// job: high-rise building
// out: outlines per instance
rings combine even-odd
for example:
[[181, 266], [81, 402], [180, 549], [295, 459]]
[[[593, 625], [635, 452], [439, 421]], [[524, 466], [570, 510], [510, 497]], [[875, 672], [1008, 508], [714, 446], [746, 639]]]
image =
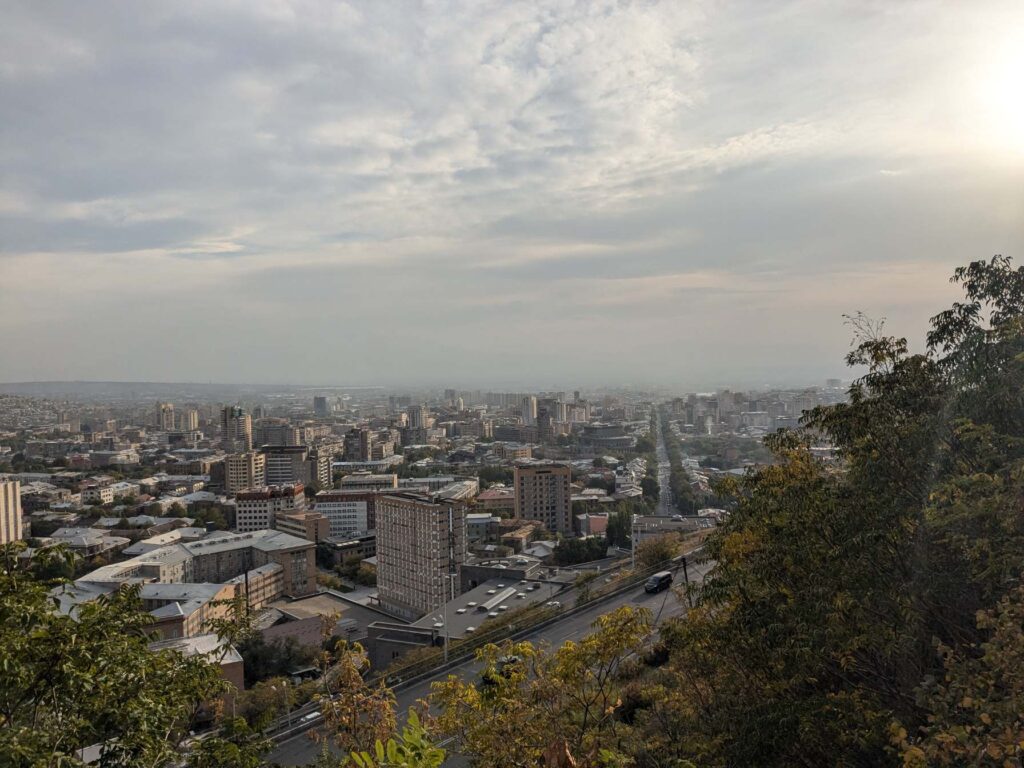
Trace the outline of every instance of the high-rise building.
[[520, 404], [523, 424], [527, 426], [532, 426], [536, 425], [537, 415], [537, 396], [529, 395], [523, 397]]
[[262, 488], [253, 488], [239, 492], [236, 497], [236, 530], [241, 533], [276, 528], [277, 514], [305, 510], [306, 505], [305, 501], [304, 486], [300, 483], [287, 486], [270, 486]]
[[420, 404], [409, 407], [409, 427], [415, 429], [422, 429], [426, 427], [427, 415], [426, 405]]
[[227, 406], [221, 410], [221, 435], [222, 447], [231, 452], [240, 452], [251, 451], [253, 446], [252, 431], [252, 418], [241, 407]]
[[23, 535], [22, 516], [22, 510], [20, 496], [20, 482], [16, 480], [10, 481], [0, 480], [0, 544], [6, 544], [21, 540]]
[[314, 415], [318, 418], [327, 418], [330, 414], [330, 409], [328, 403], [327, 397], [323, 396], [313, 396]]
[[304, 445], [265, 445], [259, 450], [266, 458], [266, 482], [270, 485], [285, 485], [299, 482], [321, 488], [329, 488], [331, 484], [331, 468], [330, 455], [325, 451], [316, 450]]
[[158, 403], [156, 407], [155, 420], [156, 426], [159, 430], [166, 431], [171, 431], [175, 429], [174, 406], [170, 403]]
[[261, 453], [249, 451], [244, 453], [230, 455], [225, 458], [225, 490], [229, 493], [236, 493], [252, 488], [262, 488], [267, 484], [266, 467], [266, 457]]
[[516, 517], [524, 519], [541, 521], [549, 531], [567, 534], [572, 534], [571, 495], [571, 469], [569, 465], [552, 462], [530, 462], [516, 465], [514, 469], [514, 480]]
[[376, 504], [378, 585], [381, 605], [396, 614], [408, 618], [418, 617], [442, 607], [458, 589], [458, 571], [466, 557], [466, 527], [464, 506], [456, 502], [437, 502], [430, 496], [413, 493], [397, 493], [379, 497]]
[[193, 431], [198, 429], [199, 425], [199, 412], [195, 409], [184, 409], [178, 413], [177, 421], [179, 431]]
[[343, 449], [344, 460], [348, 462], [366, 462], [372, 460], [372, 454], [373, 442], [372, 435], [368, 429], [364, 428], [353, 428], [346, 433], [344, 437], [344, 451]]
[[253, 446], [278, 445], [287, 445], [291, 446], [303, 444], [303, 430], [294, 426], [284, 419], [261, 419], [254, 423], [253, 432]]

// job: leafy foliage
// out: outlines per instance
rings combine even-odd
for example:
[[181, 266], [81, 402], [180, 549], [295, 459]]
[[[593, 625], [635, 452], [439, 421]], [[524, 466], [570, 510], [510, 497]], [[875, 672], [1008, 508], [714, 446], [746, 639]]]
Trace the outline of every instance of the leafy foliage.
[[588, 562], [604, 558], [607, 552], [607, 543], [606, 538], [599, 536], [584, 538], [561, 539], [554, 549], [553, 555], [556, 563], [562, 566]]
[[[738, 507], [705, 545], [717, 565], [698, 594], [696, 610], [663, 630], [670, 661], [655, 673], [650, 695], [634, 716], [644, 742], [634, 755], [639, 765], [659, 765], [670, 756], [705, 765], [972, 765], [1021, 759], [1019, 691], [1024, 687], [1024, 665], [1020, 665], [1021, 570], [1024, 566], [1024, 522], [1018, 508], [1024, 493], [1024, 325], [1024, 271], [999, 258], [956, 271], [969, 300], [934, 317], [927, 354], [911, 354], [906, 340], [887, 337], [862, 316], [850, 319], [859, 338], [847, 361], [867, 371], [851, 386], [848, 402], [814, 410], [805, 419], [806, 433], [782, 433], [765, 442], [778, 462], [725, 485]], [[832, 440], [843, 462], [838, 468], [818, 462], [808, 449], [811, 436]]]
[[0, 690], [0, 752], [7, 766], [82, 766], [77, 751], [98, 744], [100, 748], [99, 766], [171, 765], [180, 758], [178, 744], [187, 733], [203, 705], [227, 690], [216, 663], [199, 656], [187, 657], [172, 651], [153, 652], [148, 648], [150, 616], [141, 609], [137, 588], [124, 588], [79, 607], [74, 618], [58, 611], [48, 592], [59, 584], [34, 578], [34, 568], [47, 569], [47, 560], [61, 553], [47, 550], [37, 554], [29, 569], [19, 567], [18, 556], [23, 544], [5, 545], [0, 562], [0, 668], [4, 669]]
[[357, 768], [439, 768], [444, 762], [446, 755], [445, 750], [433, 745], [427, 736], [426, 730], [415, 711], [410, 709], [407, 723], [398, 737], [389, 739], [385, 742], [376, 741], [374, 755], [366, 751], [350, 753], [352, 762]]
[[[483, 687], [455, 676], [435, 685], [431, 700], [440, 709], [434, 726], [440, 733], [458, 736], [464, 753], [472, 756], [478, 764], [499, 768], [516, 768], [554, 763], [558, 755], [583, 758], [596, 764], [600, 751], [618, 749], [623, 726], [615, 715], [618, 702], [618, 674], [650, 630], [650, 616], [646, 611], [624, 607], [600, 617], [594, 624], [595, 632], [578, 643], [568, 642], [552, 652], [526, 643], [485, 646], [477, 655], [484, 664], [484, 675], [495, 682]], [[498, 674], [499, 660], [515, 657], [519, 661], [503, 665]]]

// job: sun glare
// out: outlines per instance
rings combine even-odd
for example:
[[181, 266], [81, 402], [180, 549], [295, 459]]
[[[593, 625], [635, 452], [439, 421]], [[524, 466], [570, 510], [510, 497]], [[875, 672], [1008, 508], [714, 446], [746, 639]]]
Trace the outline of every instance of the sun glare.
[[1018, 40], [995, 49], [984, 67], [978, 80], [977, 95], [981, 109], [981, 119], [985, 133], [996, 148], [1001, 151], [1012, 151], [1024, 155], [1024, 40]]

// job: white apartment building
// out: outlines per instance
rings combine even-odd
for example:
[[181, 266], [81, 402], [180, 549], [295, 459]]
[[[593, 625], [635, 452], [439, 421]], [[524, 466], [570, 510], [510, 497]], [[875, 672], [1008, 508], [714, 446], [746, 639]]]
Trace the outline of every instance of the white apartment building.
[[375, 502], [375, 493], [358, 490], [323, 491], [316, 495], [315, 510], [329, 520], [329, 537], [348, 537], [357, 532], [364, 533], [372, 529], [374, 524], [373, 506]]

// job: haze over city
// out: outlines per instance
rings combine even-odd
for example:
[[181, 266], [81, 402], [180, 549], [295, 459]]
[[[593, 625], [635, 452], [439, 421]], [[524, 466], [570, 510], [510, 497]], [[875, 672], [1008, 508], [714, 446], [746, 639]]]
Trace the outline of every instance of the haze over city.
[[183, 2], [162, 5], [8, 2], [0, 35], [0, 331], [6, 343], [1, 380], [90, 380], [345, 384], [404, 382], [568, 386], [650, 381], [693, 388], [815, 382], [840, 374], [851, 335], [841, 315], [859, 310], [888, 320], [888, 331], [920, 340], [930, 315], [958, 294], [947, 281], [955, 265], [997, 253], [1014, 254], [1022, 236], [1024, 5], [996, 1], [964, 3], [661, 2], [487, 3]]

